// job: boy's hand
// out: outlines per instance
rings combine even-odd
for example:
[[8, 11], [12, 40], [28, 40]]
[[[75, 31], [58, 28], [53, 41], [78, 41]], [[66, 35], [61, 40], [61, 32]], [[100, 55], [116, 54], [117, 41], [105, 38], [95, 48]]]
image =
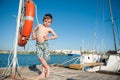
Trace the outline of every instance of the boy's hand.
[[35, 40], [36, 38], [36, 36], [33, 32], [32, 34], [32, 40]]
[[42, 37], [46, 40], [49, 40], [49, 37], [47, 36]]

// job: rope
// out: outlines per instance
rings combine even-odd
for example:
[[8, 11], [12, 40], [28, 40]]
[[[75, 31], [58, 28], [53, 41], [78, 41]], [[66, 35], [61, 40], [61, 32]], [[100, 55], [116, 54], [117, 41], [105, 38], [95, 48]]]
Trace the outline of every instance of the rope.
[[23, 27], [25, 19], [25, 11], [24, 0], [22, 3], [22, 8], [20, 17], [20, 21], [19, 32], [20, 33]]
[[77, 63], [78, 60], [80, 60], [80, 57], [78, 57], [78, 58], [73, 64]]
[[37, 7], [35, 3], [34, 2], [36, 13], [36, 19], [38, 25], [39, 23], [37, 12]]
[[[72, 59], [65, 62], [60, 65], [63, 65], [67, 63], [76, 59], [79, 60], [76, 58], [78, 58], [80, 57], [76, 57], [74, 58], [72, 58]], [[76, 61], [75, 60], [75, 62], [76, 62]]]
[[[10, 53], [8, 57], [8, 63], [6, 67], [7, 69], [4, 69], [1, 75], [0, 74], [0, 79], [3, 79], [7, 74], [8, 71], [10, 73], [8, 70], [8, 68], [9, 70], [12, 65], [11, 60], [13, 56], [11, 55], [13, 52], [13, 48], [12, 50], [11, 48]], [[14, 46], [14, 42], [13, 40], [13, 44]]]
[[[13, 64], [13, 59], [12, 61], [13, 57], [13, 54], [12, 56], [13, 50], [14, 49], [13, 47], [10, 51], [10, 53], [8, 57], [8, 63], [6, 67], [6, 69], [5, 67], [1, 75], [0, 76], [0, 80], [2, 79], [6, 79], [4, 78], [8, 76], [11, 74], [11, 68]], [[19, 67], [18, 59], [17, 61], [16, 59], [17, 65]], [[13, 40], [13, 44], [14, 46], [14, 42]]]
[[8, 57], [8, 63], [6, 69], [5, 67], [0, 77], [0, 79], [2, 79], [9, 75], [10, 75], [10, 71], [11, 72], [9, 69], [11, 68], [12, 64], [13, 63], [9, 61], [11, 61], [11, 57], [14, 57], [12, 56], [11, 55], [12, 51], [11, 51], [9, 56]]

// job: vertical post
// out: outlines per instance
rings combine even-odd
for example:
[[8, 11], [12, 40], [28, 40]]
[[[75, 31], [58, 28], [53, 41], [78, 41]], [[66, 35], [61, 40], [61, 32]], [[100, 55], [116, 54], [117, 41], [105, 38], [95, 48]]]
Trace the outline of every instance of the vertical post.
[[96, 32], [94, 32], [94, 37], [95, 39], [94, 43], [94, 47], [93, 51], [97, 50], [96, 49], [96, 41], [97, 37], [96, 36]]
[[17, 52], [18, 40], [18, 36], [20, 23], [20, 18], [22, 5], [22, 0], [20, 0], [19, 5], [18, 15], [17, 20], [17, 25], [16, 32], [15, 41], [14, 50], [13, 54], [14, 53], [13, 58], [12, 62], [13, 60], [12, 73], [12, 77], [11, 75], [12, 79], [15, 79], [16, 72], [16, 68], [17, 56]]
[[116, 39], [114, 27], [114, 21], [112, 13], [112, 9], [110, 0], [109, 0], [110, 12], [112, 24], [113, 36], [114, 40], [114, 44], [115, 52], [117, 50], [116, 43]]

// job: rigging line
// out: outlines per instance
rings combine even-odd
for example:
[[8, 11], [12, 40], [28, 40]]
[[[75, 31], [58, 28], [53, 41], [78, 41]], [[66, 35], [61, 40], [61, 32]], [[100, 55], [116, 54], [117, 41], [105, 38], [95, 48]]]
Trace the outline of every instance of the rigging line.
[[116, 43], [116, 38], [114, 28], [114, 23], [112, 11], [112, 6], [110, 0], [108, 0], [110, 9], [110, 13], [112, 25], [113, 34], [114, 42], [114, 46], [115, 50], [117, 50]]
[[100, 18], [101, 14], [100, 15], [101, 9], [101, 2], [98, 0], [97, 0], [97, 4], [96, 13], [96, 19], [95, 24], [94, 37], [94, 46], [93, 50], [94, 50], [98, 49], [96, 47], [98, 46], [96, 46], [99, 39], [98, 39], [96, 31], [97, 30], [98, 22], [99, 20], [100, 22]]
[[118, 46], [120, 46], [120, 38], [118, 25], [115, 23], [117, 30], [118, 35], [117, 33], [118, 36]]
[[[113, 18], [113, 20], [117, 20], [120, 19], [120, 17], [115, 17], [117, 18]], [[107, 19], [109, 20], [105, 20], [105, 22], [111, 21], [111, 19]]]
[[34, 2], [35, 5], [36, 17], [37, 24], [39, 24], [39, 22], [37, 12], [37, 7], [35, 3]]
[[98, 0], [97, 0], [97, 4], [96, 13], [96, 20], [94, 33], [94, 39], [95, 37], [94, 41], [95, 39], [94, 43], [95, 41], [93, 50], [97, 49], [96, 48], [96, 28], [97, 24], [98, 20], [97, 22], [98, 18], [97, 16], [99, 15], [97, 15], [98, 11], [98, 2], [99, 4]]
[[105, 33], [105, 21], [104, 23], [105, 16], [104, 18], [105, 14], [104, 15], [105, 11], [105, 4], [104, 0], [103, 0], [103, 4], [102, 11], [102, 17], [103, 21], [102, 19], [103, 25], [103, 34], [102, 32], [103, 36], [102, 39], [103, 37], [102, 42], [102, 50], [105, 51], [105, 46], [104, 41], [105, 35], [104, 37]]
[[[105, 17], [106, 19], [106, 13], [108, 9], [108, 1], [106, 1], [102, 0], [104, 1], [104, 8], [103, 6], [104, 12], [104, 16], [103, 20], [104, 24], [103, 23], [104, 28], [104, 32], [105, 36], [104, 35], [105, 41], [107, 40], [107, 36], [105, 35], [107, 35], [106, 31], [107, 29], [107, 25], [105, 24], [106, 22]], [[105, 47], [107, 51], [106, 45], [107, 45], [105, 42]], [[108, 14], [107, 13], [107, 15], [108, 15]]]

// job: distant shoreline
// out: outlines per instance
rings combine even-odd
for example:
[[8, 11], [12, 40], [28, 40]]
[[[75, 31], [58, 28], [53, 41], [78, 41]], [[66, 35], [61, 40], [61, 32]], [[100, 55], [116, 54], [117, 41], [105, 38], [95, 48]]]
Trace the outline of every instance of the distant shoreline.
[[4, 54], [5, 53], [6, 54], [11, 52], [8, 50], [0, 50], [0, 54], [3, 53]]
[[[37, 53], [32, 51], [30, 52], [22, 51], [18, 51], [17, 54], [35, 54]], [[0, 54], [9, 54], [12, 53], [8, 50], [0, 50]], [[65, 54], [63, 53], [51, 52], [49, 53], [54, 54]]]

